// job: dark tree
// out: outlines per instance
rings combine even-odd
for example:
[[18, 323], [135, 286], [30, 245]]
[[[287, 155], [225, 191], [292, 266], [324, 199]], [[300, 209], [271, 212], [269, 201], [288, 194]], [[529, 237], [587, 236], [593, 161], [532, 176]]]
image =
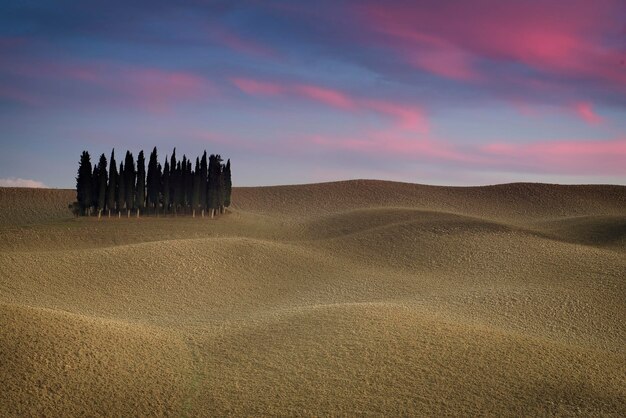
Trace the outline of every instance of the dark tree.
[[176, 214], [176, 207], [178, 203], [177, 195], [175, 190], [177, 186], [177, 169], [176, 152], [176, 148], [174, 148], [170, 161], [170, 167], [169, 165], [170, 173], [170, 200], [169, 204], [175, 214]]
[[161, 180], [163, 175], [162, 171], [162, 167], [160, 163], [157, 163], [157, 172], [156, 176], [158, 181], [157, 184], [157, 189], [156, 194], [157, 198], [156, 203], [156, 212], [158, 218], [159, 212], [159, 204], [161, 194], [163, 189], [162, 190], [162, 185]]
[[184, 187], [186, 198], [186, 202], [189, 207], [193, 206], [192, 205], [193, 191], [193, 181], [192, 164], [191, 159], [187, 159], [187, 163]]
[[207, 204], [207, 189], [208, 171], [207, 154], [205, 149], [200, 162], [200, 203], [202, 210], [202, 217], [204, 217]]
[[163, 170], [162, 181], [163, 206], [164, 213], [167, 213], [169, 208], [170, 202], [170, 171], [169, 164], [167, 160], [167, 155], [166, 157]]
[[83, 214], [88, 211], [92, 201], [92, 167], [89, 154], [87, 151], [83, 151], [80, 159], [78, 173], [76, 178], [77, 202], [80, 208], [80, 213]]
[[90, 211], [92, 207], [96, 211], [97, 209], [98, 199], [99, 195], [99, 170], [97, 165], [94, 166], [91, 178], [92, 183], [91, 192], [91, 196]]
[[146, 186], [146, 182], [145, 159], [144, 155], [143, 150], [139, 152], [137, 162], [137, 175], [136, 186], [135, 201], [135, 205], [137, 212], [137, 217], [141, 216], [139, 212], [145, 208]]
[[120, 163], [119, 173], [117, 181], [117, 194], [116, 192], [117, 203], [118, 217], [121, 217], [121, 211], [126, 208], [126, 170], [123, 163]]
[[231, 175], [230, 159], [228, 159], [223, 171], [224, 179], [224, 206], [229, 207], [231, 203], [232, 182]]
[[[225, 193], [224, 170], [224, 166], [225, 165], [221, 164], [219, 165], [220, 169], [218, 180], [218, 205], [219, 211], [220, 213], [224, 213], [224, 199]], [[220, 159], [221, 162], [221, 156], [219, 159]]]
[[133, 156], [128, 150], [125, 159], [125, 178], [126, 182], [125, 189], [125, 197], [127, 213], [127, 217], [130, 217], [130, 213], [134, 206], [136, 181], [136, 174]]
[[183, 208], [183, 211], [185, 211], [190, 202], [189, 202], [186, 185], [188, 181], [187, 164], [187, 159], [185, 155], [183, 155], [183, 159], [181, 165], [181, 170], [179, 182], [178, 186], [182, 189], [181, 191], [182, 195], [182, 199], [180, 203]]
[[209, 155], [208, 173], [207, 186], [207, 207], [210, 214], [211, 218], [214, 217], [215, 211], [214, 209], [217, 205], [217, 196], [214, 189], [217, 183], [217, 179], [215, 177], [215, 172], [216, 158], [214, 154]]
[[102, 217], [101, 216], [102, 210], [104, 210], [106, 202], [107, 180], [108, 180], [107, 169], [107, 162], [106, 158], [103, 153], [100, 157], [98, 165], [98, 200], [97, 204], [98, 214], [98, 218]]
[[114, 150], [112, 150], [111, 157], [109, 165], [109, 179], [107, 193], [107, 200], [108, 216], [111, 217], [111, 210], [115, 208], [116, 200], [116, 187], [118, 174], [117, 173], [117, 168], [115, 159], [114, 154]]
[[178, 160], [172, 181], [173, 185], [175, 208], [174, 212], [176, 215], [178, 207], [182, 206], [184, 201], [183, 190], [181, 186], [182, 179], [182, 175], [181, 162]]
[[155, 146], [150, 155], [149, 160], [147, 174], [147, 190], [148, 208], [157, 208], [158, 204], [159, 197], [159, 193], [161, 178], [158, 172], [158, 162], [157, 149]]
[[220, 181], [221, 173], [221, 156], [212, 154], [209, 158], [208, 179], [208, 207], [211, 213], [212, 218], [216, 212], [220, 207], [221, 201]]
[[201, 176], [200, 173], [200, 163], [198, 158], [196, 158], [195, 169], [192, 175], [193, 180], [192, 203], [192, 216], [195, 217], [196, 210], [200, 205]]

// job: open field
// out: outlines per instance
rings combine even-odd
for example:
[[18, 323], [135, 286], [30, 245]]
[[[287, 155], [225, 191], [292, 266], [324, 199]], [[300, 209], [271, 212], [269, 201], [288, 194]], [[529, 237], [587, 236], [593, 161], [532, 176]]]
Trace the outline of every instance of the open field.
[[523, 184], [460, 188], [360, 180], [323, 184], [233, 189], [233, 208], [218, 219], [180, 217], [128, 219], [72, 218], [66, 206], [76, 195], [68, 190], [0, 189], [0, 416], [137, 415], [199, 416], [248, 415], [539, 415], [626, 416], [626, 187]]

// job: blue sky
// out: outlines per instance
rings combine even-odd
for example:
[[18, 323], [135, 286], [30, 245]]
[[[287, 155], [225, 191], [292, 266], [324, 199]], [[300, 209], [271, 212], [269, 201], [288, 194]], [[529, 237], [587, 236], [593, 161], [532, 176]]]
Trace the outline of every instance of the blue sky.
[[272, 1], [216, 2], [197, 1], [71, 2], [0, 2], [0, 185], [45, 185], [51, 187], [73, 187], [79, 155], [86, 148], [95, 160], [100, 153], [148, 150], [157, 145], [161, 162], [176, 146], [178, 155], [196, 156], [206, 150], [232, 159], [234, 185], [289, 184], [357, 178], [373, 178], [434, 184], [468, 185], [523, 181], [626, 184], [626, 3], [618, 0], [474, 1], [426, 1], [353, 1], [285, 2]]

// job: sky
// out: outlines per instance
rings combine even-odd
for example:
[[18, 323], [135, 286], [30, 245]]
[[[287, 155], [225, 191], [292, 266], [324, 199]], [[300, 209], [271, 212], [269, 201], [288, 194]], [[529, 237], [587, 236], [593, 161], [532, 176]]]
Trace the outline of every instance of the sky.
[[205, 150], [232, 160], [234, 186], [289, 184], [365, 178], [445, 185], [479, 185], [511, 182], [590, 183], [626, 184], [626, 0], [514, 0], [314, 1], [89, 1], [0, 1], [0, 186], [73, 188], [81, 151], [88, 150], [94, 159], [115, 149], [118, 163], [128, 148], [134, 154], [157, 147], [160, 162], [176, 148], [177, 157], [199, 155]]

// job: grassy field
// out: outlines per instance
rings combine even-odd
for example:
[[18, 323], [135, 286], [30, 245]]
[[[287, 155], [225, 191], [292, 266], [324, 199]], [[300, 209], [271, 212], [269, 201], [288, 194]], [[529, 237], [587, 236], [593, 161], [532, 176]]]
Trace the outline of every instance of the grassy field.
[[66, 206], [76, 195], [68, 190], [0, 189], [0, 416], [138, 415], [173, 416], [276, 415], [539, 415], [626, 416], [626, 187], [519, 184], [467, 188], [439, 187], [377, 181], [353, 181], [321, 184], [233, 189], [233, 207], [218, 219], [178, 217], [116, 219], [72, 218]]

